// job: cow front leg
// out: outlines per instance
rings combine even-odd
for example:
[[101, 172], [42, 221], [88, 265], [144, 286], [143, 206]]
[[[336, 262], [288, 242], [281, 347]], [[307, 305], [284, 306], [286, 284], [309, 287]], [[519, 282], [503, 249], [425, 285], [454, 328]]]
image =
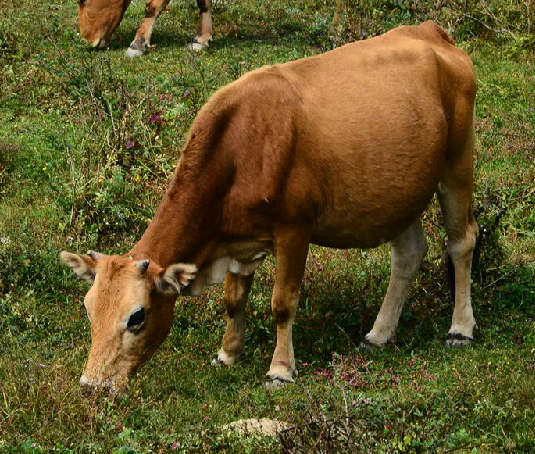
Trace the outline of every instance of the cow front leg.
[[149, 46], [151, 37], [156, 20], [161, 12], [171, 0], [147, 0], [145, 11], [145, 18], [141, 25], [137, 31], [134, 39], [127, 50], [126, 55], [131, 58], [139, 56], [145, 53], [147, 46]]
[[227, 273], [225, 283], [225, 291], [224, 302], [227, 313], [226, 331], [223, 337], [222, 346], [212, 364], [222, 364], [230, 366], [234, 364], [239, 357], [244, 353], [245, 343], [245, 311], [251, 286], [254, 278], [254, 273], [246, 276], [243, 276], [231, 273]]
[[209, 42], [212, 38], [212, 11], [211, 13], [212, 0], [197, 0], [197, 4], [199, 9], [200, 18], [199, 19], [197, 36], [194, 38], [194, 42], [191, 44], [190, 48], [197, 51], [202, 50], [208, 47]]
[[411, 286], [414, 276], [418, 270], [427, 251], [427, 245], [419, 218], [399, 237], [392, 242], [391, 265], [391, 279], [381, 308], [371, 331], [365, 336], [360, 348], [369, 349], [375, 346], [382, 346], [387, 342], [394, 339], [396, 330], [401, 312]]
[[294, 322], [297, 306], [300, 286], [304, 273], [309, 244], [309, 236], [300, 232], [288, 232], [277, 237], [274, 245], [276, 261], [275, 276], [275, 282], [272, 299], [272, 310], [276, 325], [277, 335], [277, 342], [269, 371], [266, 376], [266, 387], [271, 388], [295, 381], [293, 377], [296, 372], [294, 350], [292, 340], [292, 327]]

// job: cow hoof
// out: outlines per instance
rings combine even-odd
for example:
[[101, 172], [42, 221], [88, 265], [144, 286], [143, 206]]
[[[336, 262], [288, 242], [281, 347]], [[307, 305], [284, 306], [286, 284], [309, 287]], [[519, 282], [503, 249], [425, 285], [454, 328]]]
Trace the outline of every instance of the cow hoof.
[[189, 50], [190, 50], [197, 51], [195, 52], [201, 51], [209, 47], [209, 42], [211, 39], [211, 35], [202, 35], [204, 36], [199, 36], [194, 38], [192, 43], [187, 46]]
[[217, 355], [212, 359], [211, 364], [213, 366], [224, 366], [225, 364], [223, 360], [218, 357], [220, 356]]
[[209, 47], [208, 44], [203, 44], [198, 42], [194, 42], [188, 45], [188, 49], [198, 52], [199, 51], [201, 51]]
[[294, 379], [282, 377], [277, 375], [272, 375], [268, 374], [265, 378], [264, 383], [264, 388], [267, 390], [271, 390], [283, 387], [291, 383], [295, 383]]
[[135, 58], [144, 54], [145, 52], [141, 50], [137, 49], [134, 49], [130, 47], [126, 50], [126, 56], [130, 58]]
[[448, 333], [446, 342], [445, 346], [449, 348], [462, 348], [470, 345], [474, 338], [467, 336], [463, 335], [460, 333]]
[[373, 343], [367, 339], [366, 338], [360, 343], [359, 348], [359, 350], [365, 352], [370, 352], [378, 349], [382, 347], [382, 345], [377, 344]]
[[247, 356], [245, 351], [235, 356], [231, 356], [227, 354], [224, 350], [220, 350], [211, 362], [212, 365], [217, 366], [232, 366], [240, 359]]

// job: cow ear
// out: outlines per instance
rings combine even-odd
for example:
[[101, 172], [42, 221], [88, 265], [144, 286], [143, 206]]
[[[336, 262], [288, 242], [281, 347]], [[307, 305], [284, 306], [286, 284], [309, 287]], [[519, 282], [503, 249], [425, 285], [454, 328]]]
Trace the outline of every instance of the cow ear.
[[170, 295], [175, 294], [180, 294], [180, 290], [188, 285], [195, 277], [198, 268], [192, 264], [178, 264], [173, 264], [169, 266], [160, 273], [156, 279], [156, 290], [161, 293]]
[[89, 251], [88, 255], [80, 255], [62, 251], [59, 256], [63, 262], [72, 269], [73, 272], [80, 278], [91, 284], [94, 282], [96, 273], [95, 266], [96, 268], [96, 261], [104, 255], [93, 251]]

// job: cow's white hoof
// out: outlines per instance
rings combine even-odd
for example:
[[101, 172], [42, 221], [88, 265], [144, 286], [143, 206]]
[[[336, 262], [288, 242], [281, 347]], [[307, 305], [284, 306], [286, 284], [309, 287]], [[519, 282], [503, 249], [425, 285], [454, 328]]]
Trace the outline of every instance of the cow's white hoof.
[[267, 374], [264, 383], [264, 389], [270, 390], [280, 388], [292, 383], [295, 383], [295, 380], [292, 378], [285, 377], [274, 375]]
[[188, 47], [190, 50], [197, 51], [201, 51], [209, 47], [208, 44], [202, 44], [198, 42], [194, 42], [190, 44], [189, 43]]
[[218, 354], [217, 356], [212, 359], [211, 364], [213, 366], [230, 366], [234, 365], [235, 361], [231, 359], [226, 359], [221, 356]]
[[130, 58], [135, 58], [140, 56], [144, 54], [144, 52], [140, 50], [136, 49], [132, 49], [130, 46], [126, 51], [126, 56]]
[[369, 352], [380, 349], [385, 346], [387, 342], [393, 342], [393, 339], [389, 341], [385, 342], [381, 342], [376, 340], [372, 338], [376, 336], [371, 336], [369, 332], [362, 341], [359, 346], [359, 350], [366, 352]]
[[270, 371], [266, 375], [264, 382], [264, 387], [267, 389], [273, 389], [281, 387], [287, 384], [296, 382], [293, 378], [297, 371], [293, 368], [285, 364], [275, 364], [271, 366]]
[[221, 349], [216, 356], [212, 361], [211, 364], [215, 366], [219, 366], [223, 365], [227, 366], [231, 366], [235, 364], [239, 358], [246, 356], [246, 352], [244, 350], [242, 353], [235, 356], [232, 356], [228, 354], [222, 349]]
[[382, 347], [382, 345], [376, 344], [372, 342], [365, 338], [360, 344], [359, 346], [359, 350], [366, 352], [370, 352], [374, 350], [378, 349]]
[[464, 335], [460, 333], [448, 333], [446, 342], [445, 346], [449, 348], [462, 348], [468, 346], [472, 343], [473, 339], [472, 337]]

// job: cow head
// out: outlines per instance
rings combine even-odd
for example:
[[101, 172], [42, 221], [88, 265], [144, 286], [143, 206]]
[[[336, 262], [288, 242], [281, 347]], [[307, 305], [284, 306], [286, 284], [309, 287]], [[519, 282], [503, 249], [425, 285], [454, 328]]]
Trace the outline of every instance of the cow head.
[[78, 0], [79, 6], [79, 28], [82, 39], [90, 43], [92, 47], [103, 48], [121, 21], [124, 14], [131, 0]]
[[163, 341], [170, 330], [175, 300], [181, 289], [189, 284], [195, 277], [196, 269], [195, 265], [175, 264], [162, 268], [148, 260], [137, 261], [122, 256], [109, 256], [90, 251], [87, 255], [73, 254], [65, 251], [60, 254], [62, 261], [70, 267], [77, 276], [93, 285], [85, 296], [84, 303], [91, 325], [91, 348], [84, 372], [80, 380], [82, 385], [121, 387], [135, 370], [148, 360]]

